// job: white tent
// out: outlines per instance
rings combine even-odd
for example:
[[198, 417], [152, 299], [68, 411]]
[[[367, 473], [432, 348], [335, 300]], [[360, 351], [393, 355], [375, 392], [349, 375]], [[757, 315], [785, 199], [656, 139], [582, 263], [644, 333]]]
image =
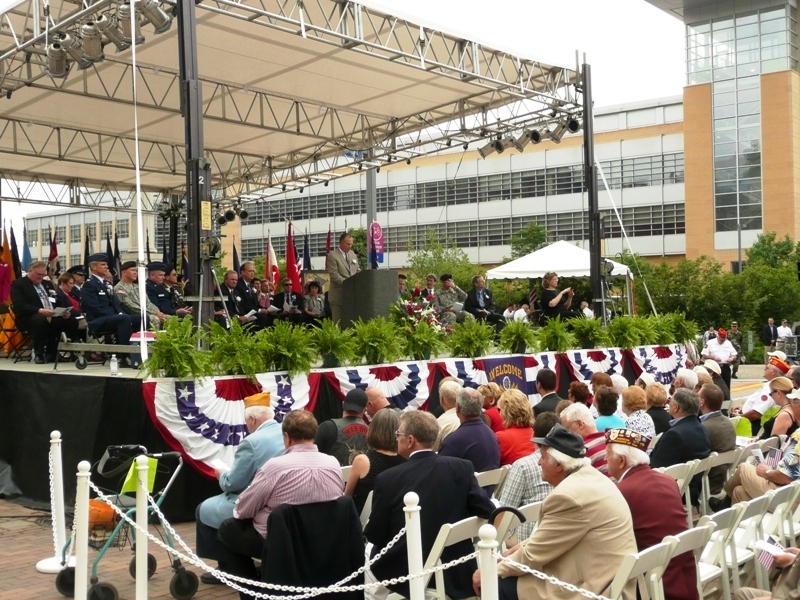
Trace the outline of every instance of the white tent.
[[[553, 271], [563, 278], [570, 277], [590, 277], [590, 252], [579, 247], [569, 242], [561, 240], [547, 246], [530, 254], [488, 271], [487, 279], [530, 279], [541, 278], [547, 272]], [[609, 261], [613, 264], [612, 277], [619, 278], [626, 277], [632, 280], [633, 276], [628, 266], [614, 261]]]

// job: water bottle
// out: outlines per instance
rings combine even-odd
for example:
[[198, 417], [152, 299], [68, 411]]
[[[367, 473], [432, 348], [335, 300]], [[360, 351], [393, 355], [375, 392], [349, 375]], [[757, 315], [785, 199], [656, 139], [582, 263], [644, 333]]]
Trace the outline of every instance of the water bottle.
[[115, 354], [112, 354], [112, 356], [110, 360], [110, 372], [112, 376], [117, 376], [118, 374], [118, 362], [117, 358]]

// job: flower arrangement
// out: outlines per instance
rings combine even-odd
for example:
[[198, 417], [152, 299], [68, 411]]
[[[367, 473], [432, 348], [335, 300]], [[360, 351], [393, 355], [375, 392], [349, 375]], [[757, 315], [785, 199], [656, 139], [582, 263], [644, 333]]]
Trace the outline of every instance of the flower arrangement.
[[416, 329], [420, 323], [424, 322], [438, 332], [450, 332], [451, 328], [443, 326], [440, 322], [437, 312], [431, 305], [429, 301], [417, 295], [410, 300], [399, 300], [390, 307], [390, 318], [392, 322], [401, 328], [406, 329]]

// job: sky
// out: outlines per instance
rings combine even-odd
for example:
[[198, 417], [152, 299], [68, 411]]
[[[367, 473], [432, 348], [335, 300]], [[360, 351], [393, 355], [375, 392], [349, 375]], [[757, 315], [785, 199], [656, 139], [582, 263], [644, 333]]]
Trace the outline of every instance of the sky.
[[[684, 83], [684, 27], [679, 20], [655, 8], [644, 0], [560, 0], [556, 3], [536, 0], [373, 0], [363, 0], [363, 3], [426, 26], [433, 26], [498, 49], [518, 54], [523, 57], [574, 68], [576, 49], [592, 67], [592, 91], [596, 107], [604, 107], [681, 94]], [[22, 244], [23, 216], [53, 209], [48, 206], [2, 202], [2, 217], [5, 227], [13, 223], [18, 240]]]

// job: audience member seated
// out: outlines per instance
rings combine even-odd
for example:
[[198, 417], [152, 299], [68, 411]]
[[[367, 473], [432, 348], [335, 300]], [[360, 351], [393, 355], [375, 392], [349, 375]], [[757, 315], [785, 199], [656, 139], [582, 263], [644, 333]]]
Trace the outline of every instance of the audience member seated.
[[696, 388], [698, 381], [697, 373], [690, 369], [684, 368], [679, 368], [676, 374], [676, 376], [672, 383], [672, 391], [670, 395], [674, 394], [678, 389], [685, 389], [692, 391]]
[[[554, 487], [543, 502], [537, 526], [531, 536], [506, 553], [510, 559], [563, 581], [574, 583], [596, 594], [601, 594], [610, 584], [626, 555], [636, 552], [636, 541], [633, 530], [631, 513], [621, 493], [609, 478], [590, 466], [581, 437], [556, 424], [546, 437], [533, 439], [541, 448], [542, 478]], [[513, 600], [544, 599], [575, 596], [553, 584], [505, 563], [498, 564], [500, 598]], [[480, 594], [480, 571], [474, 571], [473, 580], [475, 594]], [[635, 598], [635, 581], [626, 585], [625, 598]]]
[[148, 275], [148, 279], [145, 283], [146, 291], [148, 298], [158, 309], [162, 314], [170, 316], [177, 316], [182, 318], [192, 313], [190, 308], [174, 308], [172, 301], [172, 293], [170, 289], [164, 282], [166, 272], [173, 270], [162, 262], [154, 262], [147, 265]]
[[382, 409], [387, 408], [395, 412], [402, 412], [395, 404], [388, 400], [384, 394], [379, 388], [370, 385], [365, 391], [367, 398], [367, 402], [364, 413], [371, 419]]
[[[274, 419], [274, 411], [269, 405], [269, 392], [245, 398], [246, 406], [244, 416], [248, 434], [239, 444], [234, 455], [233, 464], [229, 470], [214, 470], [222, 492], [205, 500], [196, 508], [196, 531], [197, 553], [200, 557], [215, 560], [219, 563], [218, 570], [227, 572], [228, 568], [222, 557], [222, 552], [217, 536], [217, 531], [224, 520], [232, 518], [235, 505], [240, 493], [250, 485], [256, 472], [270, 459], [282, 455], [285, 451], [281, 426]], [[204, 573], [200, 580], [208, 584], [216, 584], [221, 583], [216, 577], [209, 573]]]
[[488, 420], [488, 424], [495, 433], [504, 429], [503, 420], [497, 404], [504, 391], [499, 385], [493, 382], [490, 382], [477, 388], [484, 399], [484, 415]]
[[655, 380], [652, 375], [648, 373], [643, 371], [639, 376], [633, 384], [640, 387], [646, 391], [648, 387], [655, 384]]
[[67, 270], [67, 273], [73, 275], [74, 281], [74, 286], [69, 294], [80, 303], [81, 299], [81, 290], [86, 278], [86, 271], [84, 265], [76, 265]]
[[775, 557], [775, 565], [779, 574], [770, 578], [773, 582], [771, 591], [767, 591], [749, 587], [739, 588], [733, 596], [734, 600], [793, 600], [800, 597], [800, 561], [796, 559], [800, 554], [800, 548], [791, 547], [784, 550]]
[[[732, 422], [721, 413], [723, 394], [719, 387], [713, 384], [704, 384], [699, 393], [701, 415], [700, 420], [708, 431], [711, 451], [721, 454], [736, 449], [736, 433]], [[712, 495], [718, 494], [721, 490], [726, 478], [728, 465], [719, 465], [709, 470], [709, 477], [710, 491]]]
[[[378, 554], [405, 524], [403, 497], [412, 490], [419, 495], [419, 505], [424, 508], [420, 513], [423, 558], [428, 555], [442, 525], [474, 516], [487, 519], [495, 506], [479, 486], [471, 463], [465, 460], [439, 455], [432, 451], [440, 430], [434, 417], [423, 411], [403, 412], [397, 432], [398, 453], [408, 459], [406, 463], [383, 472], [375, 479], [371, 517], [364, 530], [365, 537], [372, 545], [371, 556]], [[365, 580], [384, 580], [408, 574], [407, 541], [405, 535], [374, 564]], [[473, 596], [470, 575], [476, 569], [476, 560], [471, 560], [443, 572], [445, 589], [448, 596], [456, 600]], [[472, 541], [466, 540], [444, 550], [441, 560], [445, 563], [473, 552]], [[390, 587], [395, 591], [409, 598], [409, 585], [405, 583]]]
[[[669, 410], [673, 418], [670, 429], [664, 433], [650, 455], [650, 463], [653, 468], [666, 467], [696, 459], [704, 459], [711, 453], [709, 432], [701, 423], [698, 417], [700, 406], [699, 396], [692, 391], [682, 388], [677, 390], [670, 401]], [[698, 502], [702, 477], [699, 473], [692, 480], [690, 484], [691, 495], [693, 503]]]
[[29, 334], [33, 345], [34, 361], [37, 365], [55, 361], [60, 334], [64, 332], [69, 337], [73, 337], [77, 331], [78, 321], [70, 317], [71, 310], [66, 310], [59, 316], [55, 316], [57, 293], [50, 282], [44, 280], [48, 269], [43, 261], [34, 261], [29, 265], [27, 275], [10, 282], [10, 296], [15, 316], [15, 322], [18, 329]]
[[295, 324], [300, 324], [304, 322], [304, 303], [303, 296], [298, 292], [292, 290], [293, 286], [292, 280], [287, 277], [282, 280], [282, 285], [283, 291], [275, 295], [272, 304], [280, 311], [276, 314], [276, 318], [288, 321]]
[[559, 278], [557, 274], [553, 272], [548, 272], [543, 276], [542, 281], [543, 290], [541, 298], [541, 304], [544, 316], [548, 318], [560, 317], [562, 319], [566, 319], [581, 316], [581, 313], [570, 308], [574, 295], [574, 291], [571, 287], [560, 291], [557, 289]]
[[[612, 429], [605, 432], [609, 473], [617, 482], [618, 489], [624, 497], [631, 512], [637, 548], [639, 552], [661, 543], [664, 537], [677, 535], [687, 530], [687, 515], [679, 489], [674, 478], [651, 469], [649, 465], [650, 459], [646, 452], [650, 439], [631, 429]], [[663, 575], [665, 598], [697, 600], [699, 596], [696, 582], [697, 576], [694, 553], [687, 552], [672, 559]]]
[[769, 382], [770, 388], [770, 395], [775, 405], [779, 407], [779, 411], [771, 418], [764, 423], [760, 439], [766, 439], [773, 436], [786, 435], [790, 435], [796, 431], [798, 427], [798, 423], [794, 409], [787, 394], [794, 390], [792, 381], [786, 377], [777, 377]]
[[363, 454], [357, 454], [352, 461], [352, 467], [345, 488], [345, 495], [353, 497], [358, 514], [362, 512], [368, 496], [373, 488], [376, 477], [384, 471], [404, 463], [406, 459], [398, 454], [396, 433], [400, 420], [399, 414], [392, 410], [379, 410], [369, 425], [366, 440], [368, 450]]
[[610, 376], [606, 373], [597, 371], [591, 375], [589, 385], [591, 393], [588, 403], [593, 416], [596, 420], [600, 416], [597, 410], [594, 396], [601, 385], [613, 388], [613, 383]]
[[236, 502], [233, 518], [222, 521], [218, 531], [218, 539], [222, 547], [222, 561], [227, 565], [229, 573], [250, 579], [257, 579], [258, 575], [252, 559], [262, 557], [267, 531], [267, 518], [274, 509], [283, 504], [301, 505], [334, 500], [343, 495], [343, 484], [340, 465], [334, 458], [319, 452], [314, 442], [317, 435], [317, 423], [312, 413], [304, 410], [295, 410], [286, 415], [281, 426], [286, 449], [283, 455], [268, 460], [256, 473], [251, 484], [242, 492]]
[[622, 391], [622, 407], [626, 417], [625, 421], [627, 429], [633, 430], [650, 439], [656, 436], [654, 424], [652, 419], [645, 410], [647, 405], [646, 394], [644, 390], [637, 386], [631, 386]]
[[[537, 448], [532, 454], [516, 461], [511, 467], [504, 483], [499, 501], [502, 506], [509, 506], [517, 508], [536, 502], [543, 501], [553, 488], [548, 482], [543, 480], [540, 463], [542, 455], [541, 449]], [[559, 421], [554, 412], [545, 412], [536, 417], [533, 426], [534, 437], [545, 437]], [[522, 524], [515, 530], [509, 531], [509, 536], [506, 541], [509, 547], [529, 537], [537, 523], [526, 522]], [[498, 516], [494, 525], [498, 525], [502, 516]]]
[[567, 399], [565, 400], [561, 400], [556, 406], [555, 413], [560, 419], [560, 417], [564, 410], [574, 403]]
[[603, 432], [608, 429], [613, 428], [625, 428], [625, 421], [620, 417], [616, 415], [618, 403], [618, 394], [613, 388], [605, 385], [601, 385], [595, 389], [593, 406], [595, 406], [599, 416], [595, 421], [595, 425], [598, 431]]
[[341, 418], [324, 421], [319, 425], [316, 444], [320, 452], [333, 456], [338, 460], [340, 465], [345, 466], [350, 464], [355, 452], [365, 452], [367, 448], [367, 438], [368, 427], [363, 418], [367, 403], [367, 394], [361, 389], [355, 388], [347, 393], [343, 402], [343, 414]]
[[436, 311], [441, 322], [447, 325], [451, 325], [455, 322], [463, 322], [467, 313], [463, 308], [457, 311], [456, 304], [459, 303], [464, 306], [468, 295], [456, 285], [451, 274], [447, 273], [441, 276], [442, 289], [436, 293], [432, 300], [431, 305]]
[[164, 285], [170, 290], [170, 299], [172, 308], [176, 310], [187, 308], [191, 313], [191, 307], [188, 307], [184, 297], [183, 285], [181, 281], [181, 277], [174, 268], [168, 266], [167, 270], [165, 273]]
[[321, 294], [321, 289], [320, 285], [317, 281], [313, 280], [306, 283], [305, 290], [306, 295], [304, 299], [304, 321], [311, 325], [319, 325], [320, 321], [325, 317], [325, 313], [324, 298]]
[[[91, 275], [86, 281], [81, 291], [82, 297], [82, 305], [90, 332], [111, 332], [116, 334], [116, 344], [121, 345], [129, 345], [131, 333], [140, 330], [141, 322], [139, 315], [131, 315], [124, 313], [113, 291], [113, 287], [107, 279], [109, 272], [105, 254], [97, 254], [89, 257], [89, 267]], [[119, 366], [131, 366], [128, 357], [121, 357], [119, 361]]]
[[271, 303], [273, 297], [274, 287], [271, 281], [267, 279], [261, 281], [259, 300], [259, 307], [263, 309], [268, 309]]
[[548, 368], [542, 368], [537, 372], [536, 379], [537, 392], [541, 395], [541, 400], [533, 408], [534, 416], [537, 416], [543, 412], [555, 412], [556, 407], [562, 399], [556, 394], [557, 384], [556, 372]]
[[70, 324], [67, 330], [64, 332], [68, 339], [77, 339], [85, 341], [87, 325], [80, 308], [80, 301], [72, 293], [74, 286], [74, 275], [68, 272], [61, 275], [58, 279], [58, 286], [56, 289], [56, 300], [55, 307], [60, 308], [69, 309], [69, 315], [66, 319], [76, 321], [76, 324]]
[[[717, 362], [711, 359], [707, 359], [703, 362], [702, 367], [696, 367], [695, 369], [699, 368], [705, 370], [710, 376], [712, 380], [711, 382], [719, 387], [723, 392], [724, 400], [730, 400], [731, 398], [729, 386], [722, 375], [722, 370]], [[730, 365], [725, 365], [728, 366], [730, 372]]]
[[762, 424], [762, 418], [766, 415], [769, 419], [769, 412], [775, 405], [772, 399], [769, 383], [777, 377], [785, 376], [789, 371], [790, 366], [786, 360], [786, 355], [779, 350], [768, 354], [768, 363], [765, 367], [763, 375], [765, 382], [760, 388], [750, 395], [742, 406], [734, 409], [733, 413], [748, 419], [751, 423], [751, 434], [754, 438], [758, 433]]
[[667, 401], [667, 392], [663, 385], [659, 383], [654, 383], [646, 388], [645, 393], [648, 407], [647, 413], [651, 418], [653, 422], [656, 434], [657, 435], [662, 433], [669, 429], [671, 417], [669, 413], [665, 408]]
[[500, 468], [500, 449], [498, 440], [493, 431], [481, 420], [482, 413], [483, 399], [477, 390], [472, 388], [462, 388], [456, 398], [456, 413], [461, 424], [444, 439], [439, 451], [439, 455], [464, 459], [471, 462], [475, 472], [482, 472]]
[[528, 397], [518, 389], [511, 388], [505, 391], [499, 401], [500, 411], [505, 429], [496, 433], [500, 448], [500, 466], [510, 465], [520, 459], [533, 453], [535, 449], [531, 441], [533, 434], [533, 415]]
[[[141, 309], [137, 269], [135, 261], [127, 261], [121, 265], [120, 272], [120, 280], [114, 287], [114, 291], [117, 299], [123, 311], [129, 314], [139, 316]], [[165, 314], [146, 296], [146, 309], [151, 329], [158, 329], [165, 318]]]
[[266, 309], [262, 308], [259, 304], [259, 289], [254, 285], [255, 279], [255, 271], [254, 264], [250, 261], [242, 263], [239, 276], [236, 283], [237, 296], [241, 299], [239, 309], [241, 314], [248, 314], [253, 313], [255, 319], [250, 321], [256, 328], [261, 329], [268, 327], [272, 325], [273, 319]]
[[590, 401], [590, 391], [588, 387], [585, 383], [578, 381], [573, 381], [569, 387], [568, 398], [571, 402], [585, 404], [588, 408]]
[[606, 445], [604, 433], [597, 430], [595, 423], [588, 408], [584, 405], [579, 403], [573, 403], [564, 410], [560, 416], [561, 425], [568, 430], [581, 436], [586, 450], [585, 457], [589, 459], [593, 467], [602, 473], [608, 475], [608, 468], [606, 462]]
[[440, 431], [434, 446], [435, 451], [439, 450], [444, 440], [449, 434], [460, 426], [460, 421], [456, 412], [456, 399], [458, 395], [463, 388], [457, 381], [448, 381], [440, 384], [439, 389], [439, 402], [444, 411], [438, 418], [437, 421]]
[[466, 300], [464, 302], [463, 310], [472, 315], [477, 319], [486, 321], [494, 325], [496, 330], [499, 331], [505, 322], [502, 316], [496, 312], [495, 304], [491, 290], [486, 289], [484, 277], [477, 275], [472, 278], [473, 289], [468, 292]]
[[238, 277], [237, 271], [229, 270], [224, 274], [223, 282], [219, 288], [214, 290], [214, 296], [222, 296], [222, 301], [215, 299], [214, 308], [214, 320], [227, 329], [231, 328], [229, 320], [237, 319], [240, 323], [243, 326], [249, 323], [250, 319], [246, 316], [247, 312], [244, 308], [241, 295], [237, 289]]

